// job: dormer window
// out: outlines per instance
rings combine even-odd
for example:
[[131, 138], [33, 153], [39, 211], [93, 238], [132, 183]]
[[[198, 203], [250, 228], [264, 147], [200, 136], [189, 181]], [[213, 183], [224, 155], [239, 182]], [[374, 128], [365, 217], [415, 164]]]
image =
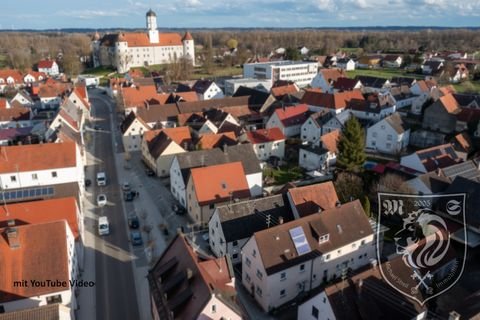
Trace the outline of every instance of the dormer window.
[[319, 239], [319, 244], [329, 241], [329, 234], [327, 234], [320, 236]]

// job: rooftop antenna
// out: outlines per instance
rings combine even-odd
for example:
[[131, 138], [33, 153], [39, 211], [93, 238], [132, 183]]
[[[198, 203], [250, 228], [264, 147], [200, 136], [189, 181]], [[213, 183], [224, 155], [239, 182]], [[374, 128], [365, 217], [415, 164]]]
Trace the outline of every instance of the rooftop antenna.
[[269, 228], [271, 223], [271, 214], [267, 214], [266, 218], [267, 228]]

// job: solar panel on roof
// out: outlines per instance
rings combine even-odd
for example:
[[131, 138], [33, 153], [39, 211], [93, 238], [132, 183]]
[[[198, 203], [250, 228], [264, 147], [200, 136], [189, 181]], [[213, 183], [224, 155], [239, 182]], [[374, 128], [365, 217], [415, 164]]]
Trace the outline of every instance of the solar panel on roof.
[[291, 238], [294, 243], [298, 255], [302, 255], [310, 252], [312, 250], [311, 249], [304, 233], [303, 228], [300, 226], [290, 229], [289, 231]]

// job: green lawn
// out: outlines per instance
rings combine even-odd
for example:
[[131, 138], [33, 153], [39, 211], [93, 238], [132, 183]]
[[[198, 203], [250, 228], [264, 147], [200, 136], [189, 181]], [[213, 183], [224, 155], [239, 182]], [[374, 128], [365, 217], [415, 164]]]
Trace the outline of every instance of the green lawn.
[[480, 92], [480, 81], [467, 81], [459, 84], [453, 84], [453, 86], [457, 92], [462, 93], [474, 93], [479, 94]]
[[100, 77], [104, 77], [111, 73], [115, 72], [116, 70], [112, 68], [106, 67], [98, 67], [96, 68], [86, 69], [81, 73], [83, 74], [87, 74], [96, 76]]
[[228, 77], [232, 76], [241, 75], [243, 74], [243, 69], [239, 67], [226, 67], [216, 66], [211, 73], [207, 73], [202, 67], [195, 68], [195, 70], [191, 77], [193, 79], [209, 78], [224, 77]]
[[264, 171], [264, 177], [271, 177], [275, 180], [275, 184], [279, 185], [288, 183], [289, 182], [297, 180], [303, 177], [303, 170], [297, 166], [293, 166], [289, 167], [287, 166], [283, 166], [277, 169], [271, 168], [266, 168]]
[[419, 79], [424, 79], [424, 76], [416, 74], [407, 73], [403, 70], [399, 69], [357, 69], [355, 70], [346, 72], [349, 78], [354, 78], [358, 75], [363, 76], [371, 76], [390, 79], [393, 77], [409, 77]]
[[7, 64], [7, 57], [3, 55], [0, 55], [0, 68], [6, 68]]

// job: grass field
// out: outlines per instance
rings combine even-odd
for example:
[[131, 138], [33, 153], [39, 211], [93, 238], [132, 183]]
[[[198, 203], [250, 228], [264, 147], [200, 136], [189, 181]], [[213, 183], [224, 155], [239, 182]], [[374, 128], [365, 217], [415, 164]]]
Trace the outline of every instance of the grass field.
[[96, 68], [86, 69], [81, 73], [83, 74], [87, 74], [96, 76], [100, 77], [104, 77], [111, 73], [115, 72], [115, 69], [106, 67], [98, 67]]
[[480, 81], [468, 81], [458, 84], [453, 84], [453, 86], [457, 92], [462, 93], [473, 93], [480, 94]]
[[353, 78], [358, 75], [363, 76], [372, 76], [382, 78], [390, 79], [393, 77], [407, 77], [419, 79], [424, 79], [424, 76], [416, 74], [407, 73], [403, 70], [397, 69], [358, 69], [346, 72], [349, 78]]
[[211, 73], [206, 73], [206, 71], [202, 68], [195, 68], [195, 70], [193, 74], [192, 75], [192, 79], [213, 78], [223, 77], [227, 77], [239, 75], [242, 75], [243, 71], [242, 68], [238, 67], [215, 67]]
[[6, 59], [7, 61], [7, 57], [3, 55], [0, 55], [0, 68], [4, 68], [7, 66]]

